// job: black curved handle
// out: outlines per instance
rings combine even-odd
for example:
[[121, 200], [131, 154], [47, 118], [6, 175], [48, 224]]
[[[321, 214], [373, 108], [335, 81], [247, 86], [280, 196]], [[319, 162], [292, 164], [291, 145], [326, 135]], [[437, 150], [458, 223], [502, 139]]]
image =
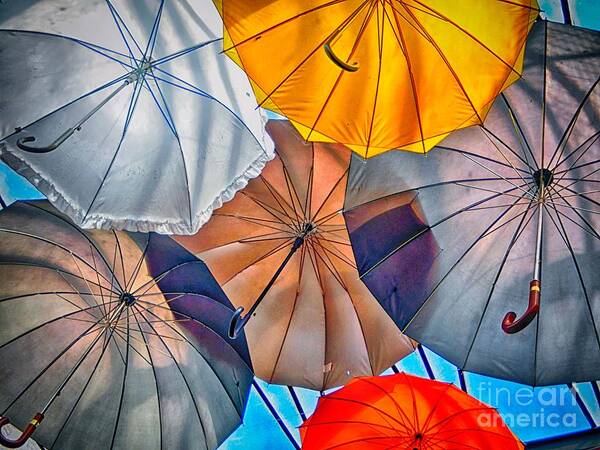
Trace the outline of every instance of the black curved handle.
[[238, 307], [234, 313], [231, 319], [229, 326], [228, 335], [230, 339], [236, 339], [243, 328], [249, 319], [248, 314], [242, 318], [241, 315], [244, 311], [244, 307]]
[[36, 147], [28, 145], [25, 143], [37, 141], [34, 136], [29, 136], [27, 137], [17, 139], [16, 145], [22, 150], [27, 152], [41, 154], [50, 152], [56, 149], [59, 146], [52, 144], [46, 147]]
[[530, 283], [529, 301], [527, 309], [520, 318], [517, 318], [517, 314], [512, 311], [508, 312], [503, 319], [502, 326], [503, 331], [508, 334], [514, 334], [524, 329], [532, 322], [539, 312], [540, 302], [540, 297], [541, 281], [533, 279]]
[[335, 53], [331, 47], [332, 41], [337, 35], [337, 33], [330, 37], [323, 47], [325, 52], [332, 62], [342, 69], [349, 72], [355, 72], [360, 69], [357, 63], [353, 65], [347, 63], [338, 57]]
[[27, 426], [20, 436], [14, 440], [6, 437], [2, 432], [2, 428], [10, 423], [9, 418], [5, 417], [0, 417], [0, 445], [9, 448], [18, 448], [24, 445], [31, 436], [43, 419], [44, 415], [38, 412]]
[[56, 149], [77, 131], [80, 130], [80, 127], [76, 127], [74, 128], [69, 128], [58, 137], [54, 142], [47, 146], [41, 147], [36, 147], [28, 145], [25, 143], [37, 141], [34, 136], [29, 136], [18, 139], [16, 144], [21, 150], [32, 153], [36, 153], [41, 154], [50, 152]]

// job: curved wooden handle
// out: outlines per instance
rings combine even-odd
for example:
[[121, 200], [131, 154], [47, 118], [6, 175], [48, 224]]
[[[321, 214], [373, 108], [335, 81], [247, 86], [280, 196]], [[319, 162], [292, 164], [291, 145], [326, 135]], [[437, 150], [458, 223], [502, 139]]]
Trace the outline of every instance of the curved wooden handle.
[[10, 439], [3, 435], [2, 428], [7, 425], [10, 424], [10, 420], [6, 417], [0, 417], [0, 445], [9, 448], [18, 448], [24, 445], [31, 436], [43, 419], [44, 415], [38, 412], [27, 426], [20, 436], [16, 439]]
[[503, 331], [508, 334], [514, 334], [522, 330], [531, 323], [538, 313], [540, 305], [540, 296], [541, 282], [535, 279], [530, 282], [529, 301], [527, 309], [521, 317], [517, 319], [517, 314], [514, 312], [508, 312], [503, 319], [502, 326]]
[[323, 47], [325, 52], [332, 62], [342, 69], [349, 72], [355, 72], [360, 68], [355, 62], [355, 65], [351, 65], [347, 63], [341, 59], [336, 55], [331, 47], [332, 41], [337, 36], [337, 32], [325, 43]]

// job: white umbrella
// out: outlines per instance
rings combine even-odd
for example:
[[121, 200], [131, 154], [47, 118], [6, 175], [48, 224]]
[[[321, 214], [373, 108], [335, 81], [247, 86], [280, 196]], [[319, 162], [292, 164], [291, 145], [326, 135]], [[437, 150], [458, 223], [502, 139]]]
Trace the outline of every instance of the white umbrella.
[[247, 78], [241, 69], [220, 54], [222, 23], [217, 11], [209, 0], [192, 2], [119, 0], [81, 4], [71, 0], [65, 1], [43, 0], [29, 7], [17, 1], [0, 7], [0, 152], [3, 160], [34, 184], [60, 210], [66, 213], [80, 226], [185, 234], [194, 233], [210, 216], [213, 210], [229, 199], [273, 157], [273, 144], [264, 131], [264, 118], [258, 109]]

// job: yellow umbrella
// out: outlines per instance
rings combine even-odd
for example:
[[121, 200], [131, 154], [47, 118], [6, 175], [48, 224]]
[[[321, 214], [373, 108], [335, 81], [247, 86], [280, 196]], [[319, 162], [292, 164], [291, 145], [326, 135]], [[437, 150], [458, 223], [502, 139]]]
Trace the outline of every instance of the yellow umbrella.
[[243, 68], [252, 80], [255, 93], [261, 105], [288, 117], [306, 140], [344, 143], [365, 158], [394, 148], [425, 153], [452, 131], [482, 122], [495, 97], [520, 76], [526, 36], [539, 12], [537, 0], [214, 0], [224, 19], [226, 53]]

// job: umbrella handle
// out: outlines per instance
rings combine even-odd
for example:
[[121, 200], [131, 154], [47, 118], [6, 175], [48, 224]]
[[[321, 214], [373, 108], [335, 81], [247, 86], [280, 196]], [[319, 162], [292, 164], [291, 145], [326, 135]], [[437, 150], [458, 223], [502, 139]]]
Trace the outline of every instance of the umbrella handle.
[[332, 42], [339, 33], [339, 31], [332, 35], [323, 46], [325, 52], [331, 61], [339, 67], [344, 70], [350, 72], [356, 72], [359, 68], [356, 62], [355, 65], [348, 64], [336, 55], [331, 47]]
[[241, 316], [244, 310], [244, 307], [238, 307], [234, 313], [231, 319], [229, 326], [228, 335], [230, 339], [236, 339], [248, 320], [250, 315], [247, 315], [242, 318]]
[[540, 307], [540, 295], [541, 281], [535, 279], [530, 282], [529, 301], [528, 307], [522, 316], [517, 319], [517, 314], [512, 311], [507, 313], [503, 319], [502, 326], [503, 331], [508, 334], [513, 334], [522, 330], [530, 324], [537, 315]]
[[0, 445], [9, 448], [18, 448], [24, 445], [34, 432], [39, 424], [43, 421], [44, 415], [38, 412], [27, 426], [20, 436], [16, 439], [10, 439], [5, 436], [2, 432], [2, 428], [10, 423], [9, 417], [0, 417]]
[[38, 147], [27, 145], [28, 142], [33, 142], [37, 139], [33, 136], [29, 136], [17, 139], [16, 145], [22, 150], [27, 152], [39, 154], [48, 153], [56, 149], [70, 137], [74, 134], [74, 132], [79, 130], [79, 128], [69, 128], [53, 142], [49, 145], [44, 147]]
[[[63, 132], [57, 139], [48, 146], [38, 147], [27, 145], [28, 142], [33, 142], [37, 139], [33, 136], [29, 136], [18, 139], [16, 145], [22, 150], [27, 152], [41, 154], [50, 152], [54, 150], [64, 143], [68, 139], [77, 131], [80, 131], [83, 124], [105, 105], [125, 87], [138, 79], [139, 75], [136, 71], [132, 71], [127, 78], [124, 79], [122, 84], [118, 87], [82, 118], [72, 127]], [[17, 131], [22, 131], [19, 127]]]

